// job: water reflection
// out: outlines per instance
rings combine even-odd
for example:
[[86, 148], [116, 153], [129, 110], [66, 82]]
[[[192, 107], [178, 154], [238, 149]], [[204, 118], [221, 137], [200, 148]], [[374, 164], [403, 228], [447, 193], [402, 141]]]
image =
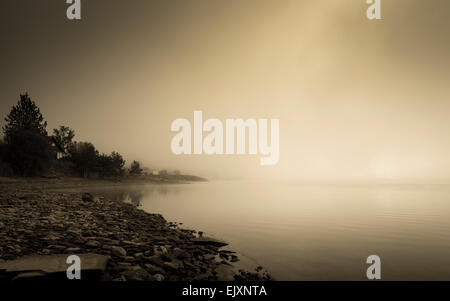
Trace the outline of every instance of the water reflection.
[[366, 257], [375, 253], [382, 259], [383, 280], [450, 280], [450, 215], [450, 186], [370, 186], [335, 186], [301, 185], [293, 183], [210, 182], [184, 185], [146, 185], [107, 187], [93, 189], [92, 193], [132, 203], [148, 212], [162, 214], [168, 221], [181, 222], [186, 227], [214, 235], [231, 243], [231, 248], [239, 252], [245, 260], [265, 266], [278, 280], [365, 280]]
[[163, 196], [169, 193], [176, 194], [180, 193], [181, 189], [177, 189], [173, 187], [168, 188], [167, 185], [125, 185], [123, 186], [102, 186], [90, 188], [90, 192], [97, 196], [102, 196], [108, 199], [130, 203], [137, 207], [141, 207], [143, 200], [150, 198], [156, 195], [161, 195]]

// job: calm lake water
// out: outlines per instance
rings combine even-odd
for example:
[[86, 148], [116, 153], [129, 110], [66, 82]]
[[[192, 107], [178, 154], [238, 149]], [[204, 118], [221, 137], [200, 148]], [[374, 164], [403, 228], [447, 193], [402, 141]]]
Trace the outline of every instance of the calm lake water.
[[366, 258], [373, 254], [380, 256], [382, 263], [382, 280], [450, 280], [450, 187], [437, 185], [419, 186], [396, 185], [338, 186], [301, 185], [297, 183], [280, 183], [219, 181], [215, 182], [173, 185], [142, 185], [119, 187], [97, 187], [93, 193], [137, 203], [146, 211], [161, 214], [169, 221], [181, 222], [185, 228], [195, 229], [230, 242], [230, 248], [240, 253], [242, 267], [261, 265], [268, 269], [277, 280], [366, 280]]

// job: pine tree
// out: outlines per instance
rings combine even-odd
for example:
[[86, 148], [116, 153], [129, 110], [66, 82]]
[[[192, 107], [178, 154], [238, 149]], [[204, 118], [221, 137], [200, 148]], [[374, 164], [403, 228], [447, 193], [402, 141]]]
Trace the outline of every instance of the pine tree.
[[46, 129], [47, 123], [44, 119], [40, 111], [35, 102], [31, 100], [27, 93], [26, 94], [20, 95], [20, 99], [16, 106], [13, 107], [8, 115], [5, 119], [6, 123], [4, 127], [3, 125], [4, 138], [7, 143], [10, 142], [11, 138], [15, 131], [28, 131], [47, 137], [47, 133]]
[[29, 98], [28, 94], [20, 95], [20, 99], [16, 106], [13, 107], [8, 115], [5, 119], [6, 123], [3, 129], [6, 148], [5, 161], [9, 163], [16, 174], [23, 176], [32, 176], [44, 173], [50, 167], [53, 154], [46, 129], [47, 123], [44, 119], [37, 105]]

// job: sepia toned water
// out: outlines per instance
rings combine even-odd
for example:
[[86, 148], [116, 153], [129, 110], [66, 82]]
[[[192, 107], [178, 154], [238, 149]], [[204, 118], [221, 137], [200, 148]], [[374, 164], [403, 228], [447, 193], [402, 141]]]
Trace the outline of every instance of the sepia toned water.
[[99, 187], [91, 192], [139, 204], [145, 210], [152, 213], [161, 213], [168, 221], [183, 222], [183, 227], [203, 231], [207, 234], [223, 239], [230, 243], [230, 248], [239, 252], [242, 266], [262, 265], [268, 269], [276, 280], [366, 280], [366, 258], [373, 254], [381, 257], [381, 274], [383, 280], [450, 280], [450, 187], [439, 185], [416, 186], [402, 185], [329, 185], [325, 186], [288, 183], [229, 181], [212, 181], [203, 183], [164, 185], [143, 185], [116, 187]]

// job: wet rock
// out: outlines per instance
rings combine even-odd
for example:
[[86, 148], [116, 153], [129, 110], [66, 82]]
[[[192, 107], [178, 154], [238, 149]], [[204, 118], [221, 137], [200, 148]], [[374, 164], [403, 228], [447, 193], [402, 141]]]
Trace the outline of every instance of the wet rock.
[[184, 259], [189, 257], [189, 253], [185, 251], [180, 249], [181, 248], [174, 248], [172, 252], [173, 257], [180, 259]]
[[91, 240], [87, 242], [86, 245], [87, 247], [92, 248], [100, 247], [101, 243], [97, 241], [93, 240]]
[[239, 258], [237, 256], [233, 255], [231, 256], [231, 260], [229, 261], [234, 262], [238, 262], [239, 260]]
[[37, 271], [33, 272], [26, 272], [20, 273], [12, 278], [12, 281], [31, 280], [36, 279], [41, 279], [45, 277], [46, 275], [45, 273]]
[[226, 242], [218, 239], [207, 237], [199, 237], [192, 240], [196, 245], [202, 245], [219, 247], [223, 247], [229, 245]]
[[123, 260], [126, 262], [134, 262], [135, 260], [136, 259], [132, 256], [127, 256], [123, 257]]
[[125, 257], [127, 254], [126, 250], [124, 248], [117, 246], [112, 246], [111, 249], [111, 254], [118, 257]]
[[131, 269], [121, 273], [128, 281], [154, 281], [154, 280], [153, 276], [144, 269], [140, 267], [136, 267], [136, 268]]
[[207, 261], [213, 260], [217, 257], [213, 254], [206, 254], [204, 257], [204, 259], [209, 260]]
[[52, 245], [48, 246], [49, 249], [57, 251], [61, 251], [66, 249], [66, 246], [58, 245]]
[[236, 274], [235, 271], [232, 266], [220, 264], [216, 269], [216, 274], [217, 280], [222, 281], [234, 281], [235, 279], [234, 275]]
[[145, 268], [152, 274], [163, 274], [166, 272], [163, 269], [154, 265], [147, 263], [146, 265], [145, 263]]
[[118, 263], [113, 266], [114, 270], [119, 271], [119, 272], [126, 271], [131, 269], [131, 263], [125, 262], [120, 262]]
[[79, 252], [82, 250], [79, 248], [76, 247], [72, 248], [68, 248], [67, 247], [66, 252], [71, 253]]
[[220, 258], [223, 258], [225, 260], [229, 260], [229, 255], [224, 253], [219, 253]]
[[153, 255], [155, 256], [148, 257], [148, 260], [149, 262], [158, 266], [163, 266], [165, 262], [161, 257], [162, 256]]
[[182, 262], [178, 260], [175, 260], [171, 262], [166, 262], [162, 265], [165, 267], [170, 269], [171, 270], [177, 270], [181, 268], [182, 268]]
[[241, 270], [239, 270], [239, 274], [235, 275], [235, 279], [239, 281], [269, 281], [273, 279], [271, 277], [267, 270], [260, 266], [255, 269], [256, 273], [254, 272], [249, 272]]
[[157, 255], [163, 255], [167, 256], [168, 255], [168, 251], [166, 247], [162, 246], [154, 246], [153, 251], [154, 254]]

